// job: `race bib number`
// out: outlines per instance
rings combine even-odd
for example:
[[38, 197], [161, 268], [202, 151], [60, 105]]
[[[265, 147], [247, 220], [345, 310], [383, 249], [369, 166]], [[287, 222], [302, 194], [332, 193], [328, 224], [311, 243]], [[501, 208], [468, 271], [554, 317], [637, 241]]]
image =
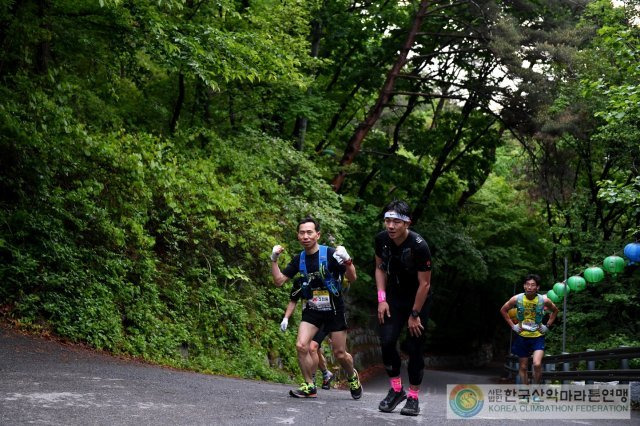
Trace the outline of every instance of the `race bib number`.
[[312, 299], [308, 300], [308, 306], [313, 309], [323, 311], [327, 311], [331, 310], [331, 304], [329, 292], [326, 290], [314, 290]]
[[522, 329], [528, 331], [534, 331], [538, 330], [539, 326], [535, 321], [523, 321], [522, 324]]

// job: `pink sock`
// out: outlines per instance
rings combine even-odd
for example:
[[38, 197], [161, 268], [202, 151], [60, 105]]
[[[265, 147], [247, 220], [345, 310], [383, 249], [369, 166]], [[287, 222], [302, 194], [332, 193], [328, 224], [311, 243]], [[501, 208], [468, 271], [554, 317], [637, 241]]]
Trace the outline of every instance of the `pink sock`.
[[409, 389], [408, 398], [418, 399], [419, 390], [411, 389], [411, 388]]
[[395, 392], [400, 392], [402, 389], [402, 382], [400, 377], [396, 377], [390, 379], [391, 386]]

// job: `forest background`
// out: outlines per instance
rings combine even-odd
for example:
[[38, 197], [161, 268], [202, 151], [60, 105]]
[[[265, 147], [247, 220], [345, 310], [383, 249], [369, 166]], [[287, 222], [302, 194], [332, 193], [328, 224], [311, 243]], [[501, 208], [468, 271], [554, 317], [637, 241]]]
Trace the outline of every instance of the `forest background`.
[[[530, 271], [543, 275], [543, 292], [563, 278], [563, 258], [568, 258], [570, 276], [635, 242], [640, 226], [640, 39], [638, 1], [576, 0], [383, 1], [321, 0], [0, 0], [0, 311], [3, 318], [25, 329], [57, 335], [116, 353], [195, 370], [288, 382], [297, 373], [293, 330], [283, 334], [278, 327], [288, 299], [288, 287], [278, 289], [272, 284], [268, 259], [273, 244], [285, 244], [284, 263], [300, 249], [295, 237], [297, 219], [310, 213], [321, 221], [324, 243], [345, 245], [355, 261], [359, 277], [349, 292], [351, 326], [370, 327], [376, 304], [373, 277], [373, 235], [382, 229], [381, 209], [390, 199], [406, 199], [413, 209], [414, 229], [427, 239], [433, 254], [434, 310], [429, 325], [429, 353], [468, 354], [489, 343], [502, 355], [509, 331], [497, 312]], [[626, 266], [624, 273], [569, 296], [567, 351], [640, 345], [640, 275], [635, 264]], [[549, 353], [560, 352], [559, 327], [549, 335]]]

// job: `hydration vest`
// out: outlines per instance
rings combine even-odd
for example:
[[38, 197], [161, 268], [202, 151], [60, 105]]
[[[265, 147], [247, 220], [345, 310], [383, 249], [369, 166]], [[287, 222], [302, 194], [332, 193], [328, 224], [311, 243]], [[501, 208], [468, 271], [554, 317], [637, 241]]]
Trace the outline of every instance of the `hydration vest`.
[[[391, 253], [391, 249], [386, 243], [383, 247], [381, 259], [382, 259], [382, 263], [380, 267], [387, 275], [398, 274], [398, 273], [411, 271], [415, 268], [415, 264], [414, 257], [412, 249], [408, 247], [403, 249], [403, 250], [399, 256], [393, 256]], [[402, 267], [392, 270], [391, 267], [392, 259], [395, 257]]]
[[[538, 300], [535, 309], [535, 320], [536, 324], [541, 324], [544, 314], [544, 295], [537, 294]], [[523, 300], [525, 296], [523, 292], [517, 295], [516, 306], [516, 316], [519, 321], [524, 321], [524, 302]]]
[[[342, 287], [340, 281], [336, 281], [328, 269], [327, 246], [323, 245], [319, 245], [319, 261], [318, 268], [324, 284], [325, 286], [334, 296], [338, 296]], [[300, 253], [299, 272], [304, 276], [304, 281], [301, 286], [302, 296], [306, 299], [311, 299], [313, 296], [310, 283], [309, 282], [306, 266], [306, 253], [304, 250]]]

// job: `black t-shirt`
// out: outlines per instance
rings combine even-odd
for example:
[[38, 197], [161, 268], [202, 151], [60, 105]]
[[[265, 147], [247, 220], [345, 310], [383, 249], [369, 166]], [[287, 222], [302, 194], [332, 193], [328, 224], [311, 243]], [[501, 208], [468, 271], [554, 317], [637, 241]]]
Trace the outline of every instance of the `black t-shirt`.
[[[309, 285], [312, 292], [317, 291], [322, 295], [325, 290], [328, 293], [331, 306], [331, 310], [344, 310], [344, 302], [341, 292], [337, 296], [327, 290], [323, 279], [319, 271], [319, 250], [311, 255], [306, 255], [306, 264], [307, 276], [309, 279]], [[328, 271], [333, 277], [336, 282], [340, 283], [346, 267], [339, 264], [333, 256], [335, 249], [327, 247], [327, 265]], [[292, 278], [299, 274], [300, 254], [298, 252], [282, 272], [289, 278]], [[303, 276], [294, 281], [292, 290], [290, 296], [291, 300], [297, 301], [303, 296], [300, 290], [301, 286], [304, 281]], [[307, 307], [311, 309], [315, 308], [314, 303], [308, 303]]]
[[387, 281], [386, 290], [388, 297], [393, 298], [399, 296], [403, 298], [409, 298], [413, 300], [419, 287], [418, 272], [431, 271], [431, 254], [427, 243], [420, 235], [413, 231], [409, 230], [409, 235], [401, 245], [397, 246], [389, 236], [386, 230], [377, 234], [375, 238], [375, 254], [383, 260], [381, 267], [387, 274]]

